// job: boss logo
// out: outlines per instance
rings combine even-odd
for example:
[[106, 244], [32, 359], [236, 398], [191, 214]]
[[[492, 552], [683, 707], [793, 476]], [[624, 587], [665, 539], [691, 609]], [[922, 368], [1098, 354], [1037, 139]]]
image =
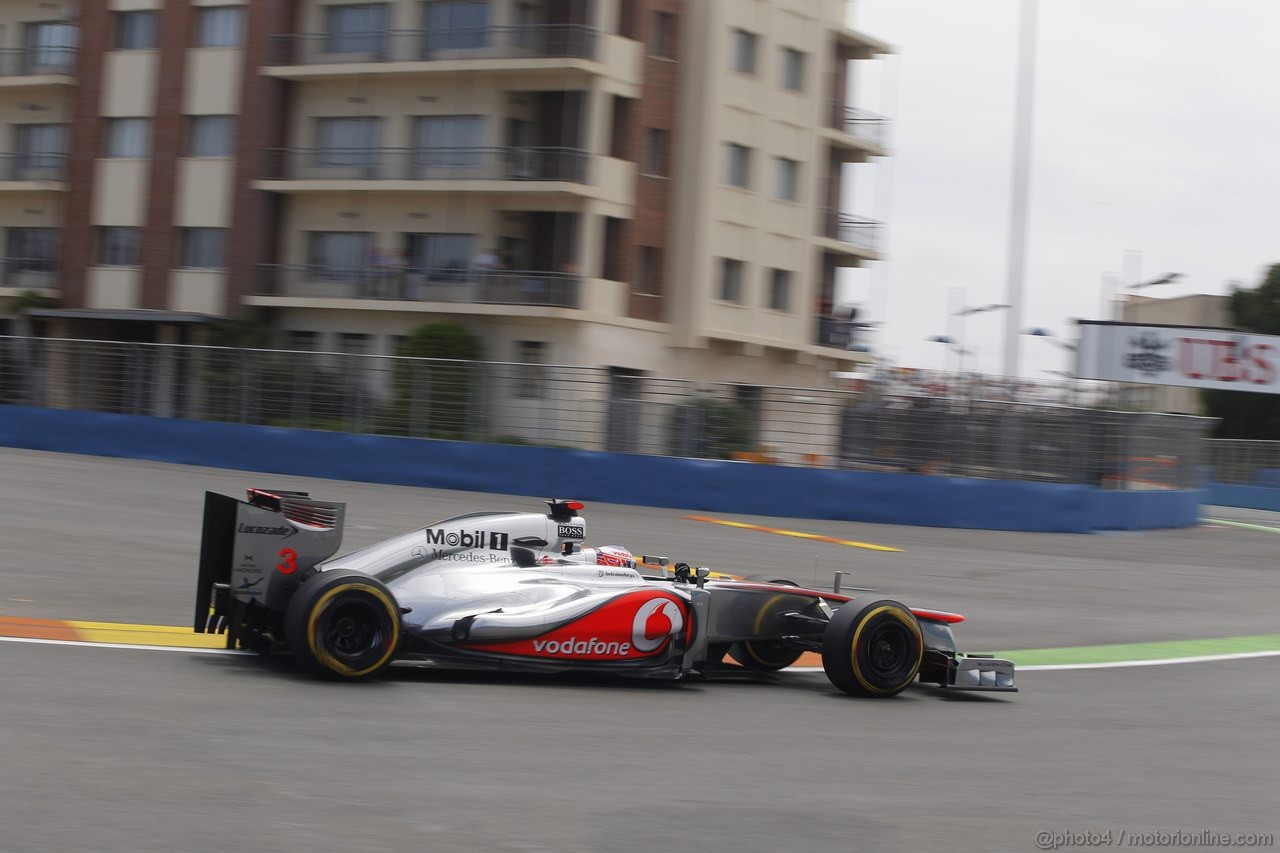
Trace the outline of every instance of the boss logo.
[[583, 539], [585, 536], [585, 530], [583, 525], [570, 525], [560, 524], [558, 527], [558, 537], [562, 539]]

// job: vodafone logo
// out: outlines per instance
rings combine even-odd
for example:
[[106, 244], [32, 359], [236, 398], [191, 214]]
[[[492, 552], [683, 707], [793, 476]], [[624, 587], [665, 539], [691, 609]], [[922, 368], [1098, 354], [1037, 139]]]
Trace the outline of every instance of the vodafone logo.
[[679, 633], [684, 628], [684, 620], [682, 611], [675, 601], [664, 597], [652, 599], [644, 603], [638, 610], [632, 622], [632, 646], [636, 651], [646, 654], [654, 652], [661, 648], [671, 636]]

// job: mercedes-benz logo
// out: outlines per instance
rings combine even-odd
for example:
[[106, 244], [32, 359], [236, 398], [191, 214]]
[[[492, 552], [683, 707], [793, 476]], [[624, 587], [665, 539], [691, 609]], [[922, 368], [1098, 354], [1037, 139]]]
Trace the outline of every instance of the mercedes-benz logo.
[[422, 559], [426, 557], [426, 548], [420, 544], [411, 548], [411, 556], [416, 559]]

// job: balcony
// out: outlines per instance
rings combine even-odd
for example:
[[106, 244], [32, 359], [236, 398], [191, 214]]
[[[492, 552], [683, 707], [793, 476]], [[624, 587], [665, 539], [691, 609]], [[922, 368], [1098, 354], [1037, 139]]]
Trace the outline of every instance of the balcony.
[[68, 84], [72, 81], [67, 78], [75, 73], [77, 50], [71, 46], [43, 46], [17, 49], [0, 49], [0, 87], [16, 87], [51, 84]]
[[858, 159], [869, 155], [874, 156], [884, 155], [887, 149], [888, 130], [890, 122], [888, 118], [867, 110], [847, 105], [840, 101], [830, 101], [826, 130], [831, 141], [858, 154]]
[[0, 295], [13, 296], [29, 291], [44, 292], [54, 290], [57, 286], [57, 262], [50, 258], [1, 258], [0, 263]]
[[852, 352], [869, 352], [869, 347], [864, 337], [867, 324], [841, 317], [820, 315], [816, 318], [817, 322], [815, 342], [821, 346], [830, 347]]
[[883, 222], [828, 209], [823, 211], [821, 236], [831, 250], [863, 256], [874, 259], [880, 249]]
[[24, 190], [60, 188], [64, 187], [48, 187], [49, 183], [65, 182], [67, 157], [63, 154], [49, 153], [24, 153], [20, 154], [2, 153], [0, 157], [0, 190]]
[[373, 182], [387, 189], [428, 190], [433, 182], [447, 183], [442, 189], [469, 189], [485, 187], [457, 186], [460, 182], [502, 182], [503, 186], [493, 188], [504, 192], [520, 188], [516, 185], [543, 182], [587, 184], [591, 154], [581, 149], [557, 147], [509, 147], [491, 148], [469, 147], [463, 148], [384, 149], [274, 149], [269, 151], [265, 182], [269, 184], [283, 183], [263, 188], [281, 190], [302, 189], [333, 190], [353, 182]]
[[[291, 34], [274, 36], [267, 66], [337, 66], [357, 64], [420, 63], [462, 64], [463, 69], [498, 60], [497, 68], [512, 68], [510, 60], [597, 59], [599, 33], [595, 29], [577, 24], [550, 24], [516, 27], [489, 27], [476, 29], [402, 30], [356, 33]], [[422, 67], [407, 70], [433, 70]]]
[[314, 265], [300, 266], [271, 265], [262, 267], [257, 295], [307, 301], [310, 307], [317, 307], [314, 300], [355, 300], [382, 303], [387, 310], [414, 310], [417, 305], [447, 303], [477, 305], [507, 305], [578, 308], [580, 293], [580, 277], [572, 273], [506, 270], [481, 270], [458, 268], [424, 270], [408, 267], [378, 269], [366, 267], [346, 269]]

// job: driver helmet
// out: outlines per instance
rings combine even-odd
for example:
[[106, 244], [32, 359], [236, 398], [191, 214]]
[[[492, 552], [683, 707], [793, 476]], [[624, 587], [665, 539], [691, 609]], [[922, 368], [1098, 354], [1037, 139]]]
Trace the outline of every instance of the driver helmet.
[[635, 558], [629, 550], [620, 546], [605, 545], [597, 548], [591, 548], [583, 549], [584, 562], [598, 565], [629, 568], [635, 569], [636, 563]]

